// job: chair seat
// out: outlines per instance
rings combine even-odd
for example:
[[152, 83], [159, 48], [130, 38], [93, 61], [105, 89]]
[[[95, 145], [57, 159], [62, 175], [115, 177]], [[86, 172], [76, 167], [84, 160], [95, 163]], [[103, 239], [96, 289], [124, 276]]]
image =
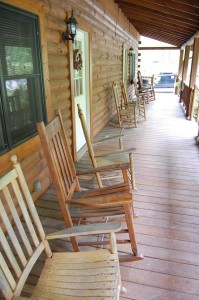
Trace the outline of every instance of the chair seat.
[[129, 154], [127, 153], [123, 153], [119, 155], [110, 156], [96, 157], [96, 159], [98, 167], [103, 167], [105, 165], [113, 165], [119, 163], [117, 164], [124, 163], [128, 163], [129, 161]]
[[[118, 206], [102, 208], [94, 208], [77, 205], [70, 205], [69, 208], [72, 219], [79, 218], [89, 218], [87, 217], [94, 218], [101, 218], [109, 216], [110, 217], [119, 216], [124, 214], [124, 210], [122, 206], [118, 205]], [[123, 218], [124, 220], [124, 217]], [[117, 219], [118, 221], [118, 218]]]
[[33, 292], [32, 298], [47, 299], [62, 299], [66, 300], [85, 299], [96, 299], [96, 297], [100, 299], [118, 299], [118, 285], [120, 285], [119, 266], [117, 258], [117, 254], [111, 254], [109, 250], [105, 249], [98, 250], [83, 252], [61, 253], [53, 253], [53, 257], [46, 260], [45, 265], [39, 280]]

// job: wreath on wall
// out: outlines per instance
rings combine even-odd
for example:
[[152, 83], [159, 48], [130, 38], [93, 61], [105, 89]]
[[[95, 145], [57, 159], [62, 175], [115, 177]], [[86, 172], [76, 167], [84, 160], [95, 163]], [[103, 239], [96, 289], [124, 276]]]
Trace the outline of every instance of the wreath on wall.
[[78, 49], [74, 49], [73, 52], [73, 65], [74, 69], [78, 71], [82, 69], [83, 64], [82, 55], [81, 51]]

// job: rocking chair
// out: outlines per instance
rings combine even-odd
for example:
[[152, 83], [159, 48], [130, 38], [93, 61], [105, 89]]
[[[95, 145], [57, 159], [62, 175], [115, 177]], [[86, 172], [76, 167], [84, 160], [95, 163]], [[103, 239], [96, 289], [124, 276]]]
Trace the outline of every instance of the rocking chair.
[[121, 128], [126, 128], [137, 127], [137, 101], [135, 101], [133, 105], [130, 107], [126, 105], [121, 101], [119, 99], [117, 87], [117, 84], [115, 83], [112, 84], [116, 108], [117, 115], [118, 119], [118, 126]]
[[[103, 222], [102, 217], [107, 216], [110, 221], [117, 219], [126, 221], [127, 230], [121, 230], [122, 234], [128, 233], [129, 239], [125, 240], [124, 238], [117, 243], [130, 243], [131, 247], [132, 253], [120, 258], [121, 261], [135, 260], [142, 259], [138, 254], [137, 246], [132, 217], [132, 197], [128, 180], [127, 171], [129, 167], [129, 163], [119, 164], [98, 168], [76, 174], [75, 168], [70, 149], [66, 136], [63, 123], [60, 112], [56, 109], [55, 113], [55, 117], [46, 127], [43, 122], [37, 124], [37, 126], [41, 142], [55, 189], [63, 217], [67, 227], [72, 227], [75, 221], [83, 220], [85, 222], [92, 222], [98, 218]], [[124, 182], [119, 184], [99, 189], [85, 191], [81, 191], [77, 175], [95, 174], [102, 172], [112, 171], [114, 170], [121, 170], [124, 175]], [[77, 240], [74, 236], [71, 240], [74, 250], [79, 252], [79, 245], [102, 245], [106, 244], [106, 241], [96, 241], [89, 243], [83, 242], [78, 244]]]
[[127, 107], [131, 108], [132, 105], [134, 107], [135, 104], [134, 104], [136, 101], [137, 109], [137, 118], [138, 122], [142, 121], [146, 121], [146, 110], [145, 99], [146, 99], [145, 95], [137, 94], [136, 93], [136, 98], [133, 98], [133, 96], [130, 100], [129, 97], [128, 97], [123, 83], [120, 83], [121, 87], [122, 96], [124, 101], [124, 105]]
[[[135, 181], [133, 165], [133, 154], [132, 152], [136, 150], [135, 148], [127, 149], [123, 149], [122, 137], [123, 135], [122, 134], [113, 136], [109, 136], [101, 140], [97, 140], [96, 142], [91, 143], [85, 120], [80, 104], [77, 104], [78, 109], [78, 113], [81, 123], [85, 138], [88, 149], [88, 152], [92, 162], [92, 164], [94, 168], [106, 166], [113, 165], [120, 163], [128, 163], [129, 165], [128, 171], [129, 177], [130, 182], [132, 186], [132, 189], [135, 190]], [[107, 142], [108, 142], [114, 139], [118, 139], [119, 137], [119, 144], [120, 148], [113, 151], [95, 154], [93, 146], [101, 144]], [[101, 188], [103, 187], [102, 182], [102, 180], [111, 180], [111, 179], [123, 176], [121, 174], [117, 175], [103, 176], [103, 177], [98, 173], [96, 173], [96, 176], [99, 187]]]
[[[51, 299], [61, 299], [65, 300], [80, 299], [119, 299], [121, 282], [117, 250], [114, 232], [119, 231], [121, 227], [120, 223], [93, 224], [70, 228], [46, 235], [36, 209], [20, 166], [14, 154], [11, 159], [15, 168], [0, 179], [0, 205], [1, 229], [0, 240], [1, 244], [0, 255], [0, 290], [6, 300]], [[99, 234], [102, 233], [109, 233], [110, 237], [110, 249], [104, 249], [81, 252], [62, 252], [56, 253], [51, 251], [48, 240], [59, 239], [81, 235]], [[31, 294], [31, 298], [23, 296], [23, 288], [27, 278], [40, 255], [44, 250], [46, 255], [45, 264], [39, 279]]]
[[[147, 91], [149, 94], [149, 102], [152, 101], [153, 101], [157, 98], [155, 96], [154, 83], [154, 75], [150, 76], [144, 76], [143, 78], [140, 71], [137, 72], [138, 80], [138, 89], [140, 92]], [[144, 84], [143, 80], [145, 80], [149, 83]]]

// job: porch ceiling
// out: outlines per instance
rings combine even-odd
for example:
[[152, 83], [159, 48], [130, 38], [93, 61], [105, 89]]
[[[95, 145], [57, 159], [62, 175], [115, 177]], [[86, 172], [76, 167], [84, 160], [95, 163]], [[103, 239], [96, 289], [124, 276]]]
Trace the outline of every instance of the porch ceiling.
[[124, 14], [140, 34], [141, 35], [180, 47], [190, 39], [199, 29], [199, 0], [114, 0], [119, 6]]

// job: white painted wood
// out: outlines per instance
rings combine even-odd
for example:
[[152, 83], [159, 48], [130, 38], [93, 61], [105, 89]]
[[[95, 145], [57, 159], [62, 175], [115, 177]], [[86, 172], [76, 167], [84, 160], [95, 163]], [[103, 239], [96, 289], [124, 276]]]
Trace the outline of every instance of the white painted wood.
[[[74, 83], [75, 93], [74, 91], [75, 99], [75, 112], [76, 134], [76, 150], [77, 152], [84, 146], [86, 142], [84, 136], [81, 125], [78, 115], [77, 106], [77, 104], [81, 104], [81, 106], [85, 116], [87, 126], [89, 129], [89, 133], [90, 131], [90, 110], [89, 87], [89, 80], [88, 82], [89, 74], [89, 59], [88, 52], [89, 54], [88, 37], [88, 33], [82, 30], [78, 30], [73, 47], [73, 49], [77, 49], [81, 50], [83, 63], [82, 68], [80, 71], [74, 70], [76, 69], [73, 70], [74, 74]], [[79, 158], [78, 153], [77, 156]]]

